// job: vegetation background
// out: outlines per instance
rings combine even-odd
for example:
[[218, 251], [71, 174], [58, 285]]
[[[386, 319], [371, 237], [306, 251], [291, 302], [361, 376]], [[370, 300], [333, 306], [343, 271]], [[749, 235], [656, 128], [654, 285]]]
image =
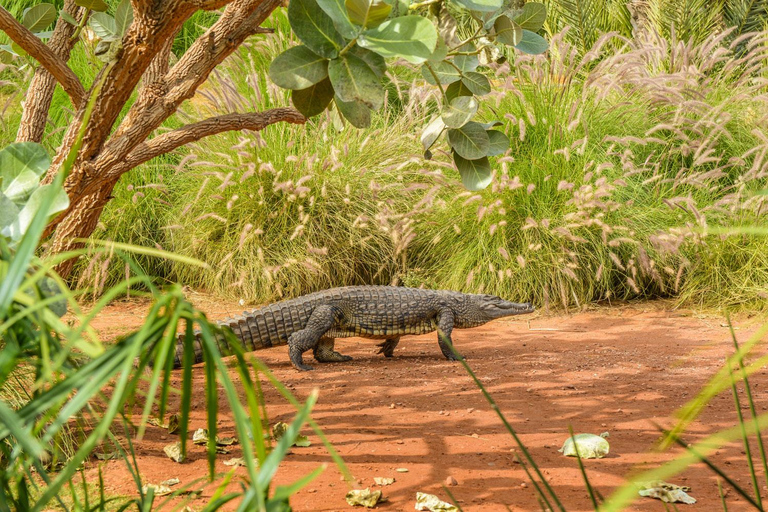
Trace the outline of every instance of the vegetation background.
[[[260, 133], [229, 133], [207, 139], [173, 155], [145, 164], [122, 180], [95, 236], [99, 238], [161, 248], [208, 262], [216, 270], [205, 273], [184, 264], [147, 258], [140, 263], [147, 274], [252, 302], [265, 302], [331, 286], [365, 283], [395, 283], [489, 293], [565, 308], [594, 300], [671, 296], [690, 305], [765, 308], [768, 283], [768, 240], [731, 230], [765, 223], [766, 151], [765, 38], [737, 39], [743, 34], [764, 27], [765, 17], [738, 0], [676, 2], [662, 0], [640, 3], [613, 1], [603, 11], [594, 0], [550, 0], [547, 26], [552, 48], [546, 56], [509, 55], [507, 63], [488, 65], [497, 85], [495, 104], [482, 113], [486, 121], [498, 120], [513, 143], [497, 167], [492, 185], [480, 193], [465, 192], [445, 152], [438, 151], [430, 162], [422, 158], [418, 135], [435, 110], [435, 89], [403, 65], [390, 78], [387, 106], [364, 131], [341, 125], [334, 113], [326, 113], [301, 128], [275, 125]], [[268, 62], [295, 42], [283, 11], [271, 19], [275, 35], [255, 38], [224, 65], [178, 117], [179, 124], [230, 111], [290, 105], [289, 97], [267, 79]], [[0, 146], [12, 141], [20, 114], [20, 100], [31, 70], [3, 69], [0, 96], [3, 107]], [[125, 264], [100, 253], [80, 262], [80, 284], [91, 284], [98, 291], [130, 274]], [[45, 142], [54, 149], [70, 114], [64, 93], [58, 90]], [[94, 75], [101, 62], [80, 48], [70, 61], [79, 75]], [[181, 48], [215, 18], [209, 14], [191, 19], [176, 43]], [[19, 13], [30, 1], [17, 0], [13, 6]]]

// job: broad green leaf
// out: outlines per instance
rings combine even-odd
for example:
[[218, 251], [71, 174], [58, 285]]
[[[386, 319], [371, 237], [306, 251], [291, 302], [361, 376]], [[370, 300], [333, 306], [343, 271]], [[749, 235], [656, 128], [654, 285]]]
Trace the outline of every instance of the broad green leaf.
[[371, 112], [369, 108], [360, 101], [345, 102], [337, 96], [334, 99], [336, 105], [339, 111], [348, 122], [357, 128], [365, 128], [371, 125]]
[[319, 6], [332, 20], [335, 27], [342, 36], [348, 39], [354, 39], [358, 35], [360, 28], [355, 26], [350, 20], [347, 11], [344, 0], [316, 0]]
[[518, 24], [511, 20], [507, 16], [503, 15], [496, 19], [494, 26], [497, 41], [503, 44], [511, 46], [515, 46], [522, 41], [523, 30]]
[[541, 29], [546, 19], [546, 7], [543, 3], [535, 2], [528, 2], [523, 5], [522, 12], [513, 19], [522, 28], [534, 32], [536, 32]]
[[503, 126], [503, 122], [496, 120], [486, 123], [479, 123], [484, 129], [489, 130], [495, 127], [502, 126]]
[[282, 88], [295, 90], [307, 88], [319, 82], [328, 76], [328, 60], [319, 56], [302, 44], [288, 49], [273, 60], [269, 68], [268, 74], [274, 83]]
[[473, 160], [485, 157], [490, 147], [490, 140], [486, 131], [479, 123], [473, 122], [469, 122], [458, 128], [452, 129], [447, 131], [448, 140], [450, 145], [459, 156], [468, 160]]
[[464, 186], [469, 190], [475, 191], [484, 189], [492, 182], [492, 175], [490, 163], [487, 157], [473, 160], [468, 160], [463, 158], [454, 152], [453, 156], [456, 166], [460, 173]]
[[515, 47], [524, 53], [533, 54], [541, 54], [548, 50], [548, 43], [544, 38], [533, 32], [524, 29], [521, 41]]
[[434, 116], [428, 125], [424, 129], [420, 138], [424, 151], [428, 151], [443, 132], [445, 130], [446, 126], [441, 116]]
[[6, 64], [10, 64], [13, 62], [13, 58], [18, 55], [14, 52], [13, 52], [10, 45], [0, 45], [0, 62]]
[[437, 83], [432, 72], [436, 75], [440, 81], [440, 83], [445, 85], [453, 83], [461, 79], [461, 75], [459, 71], [449, 63], [444, 61], [431, 65], [432, 71], [426, 65], [422, 65], [421, 72], [426, 81], [435, 86]]
[[14, 222], [18, 215], [19, 209], [12, 200], [0, 191], [0, 231], [11, 225]]
[[103, 12], [93, 12], [90, 18], [89, 23], [96, 34], [102, 41], [109, 42], [117, 40], [119, 35], [115, 18], [108, 14]]
[[466, 86], [462, 81], [458, 81], [451, 84], [446, 88], [445, 93], [448, 103], [452, 102], [456, 98], [464, 96], [472, 96], [473, 94]]
[[79, 24], [77, 20], [71, 15], [67, 12], [62, 9], [59, 14], [62, 19], [68, 23], [74, 26], [76, 26]]
[[24, 142], [22, 143], [13, 143], [0, 150], [0, 190], [10, 199], [17, 202], [22, 201], [27, 198], [37, 186], [40, 178], [47, 170], [51, 162], [50, 158], [44, 147], [34, 142]]
[[348, 53], [336, 59], [331, 60], [328, 69], [328, 74], [336, 94], [341, 100], [347, 102], [358, 101], [375, 110], [381, 107], [384, 97], [384, 90], [380, 80], [366, 62], [355, 56]]
[[464, 86], [465, 86], [474, 94], [480, 96], [487, 94], [491, 91], [491, 85], [487, 77], [477, 72], [467, 72], [461, 79]]
[[68, 302], [66, 296], [63, 295], [63, 291], [55, 280], [47, 276], [43, 276], [43, 278], [38, 281], [38, 286], [43, 295], [47, 298], [49, 297], [60, 296], [60, 298], [49, 305], [48, 308], [49, 309], [60, 318], [66, 314]]
[[22, 25], [28, 29], [29, 31], [34, 33], [42, 31], [51, 25], [57, 18], [57, 10], [52, 4], [46, 3], [41, 3], [25, 10], [22, 19]]
[[292, 30], [301, 41], [315, 53], [326, 58], [335, 58], [345, 43], [343, 38], [335, 28], [333, 20], [319, 6], [315, 0], [290, 0], [288, 11], [289, 20]]
[[437, 41], [435, 49], [428, 59], [429, 63], [438, 63], [444, 61], [447, 56], [448, 48], [444, 41], [439, 37]]
[[503, 132], [496, 130], [486, 130], [490, 141], [490, 146], [486, 156], [496, 156], [504, 153], [509, 148], [510, 144], [509, 138]]
[[[8, 226], [4, 227], [0, 233], [9, 237], [15, 241], [20, 240], [28, 229], [36, 213], [43, 207], [47, 191], [55, 185], [50, 184], [36, 187], [24, 205], [20, 210], [15, 220]], [[69, 199], [63, 188], [59, 187], [59, 190], [50, 205], [46, 205], [48, 208], [48, 217], [64, 210], [69, 206]]]
[[500, 9], [503, 5], [503, 0], [451, 0], [457, 5], [471, 11], [491, 12]]
[[475, 45], [471, 43], [467, 43], [456, 50], [468, 54], [466, 55], [457, 55], [453, 57], [453, 62], [463, 72], [474, 71], [479, 65], [479, 60], [477, 54], [477, 49]]
[[364, 27], [369, 28], [377, 26], [386, 19], [392, 10], [392, 6], [386, 3], [382, 0], [345, 0], [345, 5], [351, 21]]
[[102, 0], [75, 0], [75, 4], [77, 5], [96, 12], [104, 12], [108, 10], [107, 4]]
[[129, 0], [122, 0], [117, 7], [115, 15], [115, 19], [117, 32], [121, 39], [126, 33], [133, 21], [133, 10]]
[[441, 115], [442, 120], [448, 128], [459, 128], [465, 125], [477, 112], [479, 105], [478, 100], [472, 96], [460, 96], [450, 101], [449, 105], [444, 105]]
[[350, 53], [358, 57], [367, 63], [369, 66], [379, 78], [384, 78], [387, 68], [386, 62], [384, 58], [378, 54], [355, 45], [350, 51]]
[[334, 97], [334, 91], [330, 81], [328, 78], [310, 87], [300, 90], [294, 90], [292, 93], [292, 101], [295, 107], [306, 117], [312, 117], [323, 112]]
[[375, 28], [364, 31], [358, 40], [358, 44], [373, 51], [386, 58], [395, 57], [401, 57], [414, 64], [419, 64], [429, 59], [435, 49], [437, 41], [437, 32], [432, 22], [422, 16], [410, 15], [388, 20]]

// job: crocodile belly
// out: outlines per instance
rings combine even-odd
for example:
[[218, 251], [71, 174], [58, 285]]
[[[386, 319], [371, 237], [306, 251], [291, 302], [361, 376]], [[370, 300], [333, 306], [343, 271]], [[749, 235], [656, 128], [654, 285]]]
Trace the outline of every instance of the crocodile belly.
[[350, 337], [361, 337], [373, 339], [384, 339], [406, 335], [419, 335], [433, 332], [436, 328], [435, 323], [430, 320], [413, 323], [407, 323], [404, 325], [382, 324], [374, 322], [358, 322], [354, 324], [335, 327], [326, 333], [327, 337], [339, 338]]

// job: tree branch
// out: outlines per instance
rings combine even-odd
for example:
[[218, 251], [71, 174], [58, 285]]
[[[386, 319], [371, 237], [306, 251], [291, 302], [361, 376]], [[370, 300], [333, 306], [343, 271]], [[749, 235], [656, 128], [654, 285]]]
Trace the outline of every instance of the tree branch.
[[4, 8], [0, 6], [0, 27], [10, 38], [54, 76], [69, 96], [74, 106], [79, 108], [85, 96], [85, 91], [79, 79], [63, 60], [52, 51], [37, 37], [22, 25]]
[[272, 124], [280, 122], [287, 122], [293, 124], [302, 124], [306, 122], [306, 118], [295, 109], [283, 107], [252, 113], [235, 113], [209, 118], [160, 135], [137, 146], [128, 156], [124, 163], [111, 169], [107, 175], [119, 175], [151, 159], [174, 150], [182, 146], [222, 132], [241, 130], [260, 131]]

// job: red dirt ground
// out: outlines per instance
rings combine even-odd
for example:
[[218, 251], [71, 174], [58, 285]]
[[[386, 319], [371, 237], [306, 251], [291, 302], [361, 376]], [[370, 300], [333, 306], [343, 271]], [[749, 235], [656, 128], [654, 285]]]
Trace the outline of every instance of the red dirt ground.
[[[569, 511], [592, 510], [575, 460], [557, 453], [572, 425], [576, 433], [610, 433], [611, 453], [606, 459], [584, 461], [591, 481], [607, 497], [632, 472], [653, 467], [681, 452], [652, 453], [659, 434], [653, 423], [671, 426], [671, 414], [693, 397], [733, 349], [727, 328], [720, 317], [672, 310], [669, 303], [656, 302], [595, 309], [571, 315], [547, 316], [539, 314], [500, 320], [479, 328], [454, 332], [454, 341], [531, 452]], [[448, 498], [441, 486], [448, 476], [459, 482], [451, 490], [465, 511], [540, 510], [533, 490], [521, 467], [513, 462], [515, 443], [460, 365], [442, 359], [434, 335], [404, 338], [391, 360], [374, 353], [374, 341], [355, 338], [337, 341], [337, 349], [356, 358], [349, 363], [317, 364], [315, 372], [296, 372], [290, 365], [285, 346], [257, 353], [283, 382], [302, 400], [317, 386], [321, 394], [313, 415], [349, 466], [360, 487], [376, 488], [373, 477], [395, 477], [395, 484], [381, 488], [388, 500], [377, 508], [386, 511], [413, 510], [417, 490]], [[313, 446], [294, 449], [279, 468], [276, 483], [289, 483], [328, 462], [324, 473], [291, 500], [296, 511], [352, 510], [343, 499], [348, 488], [317, 437], [305, 427]], [[157, 483], [174, 476], [183, 484], [208, 474], [204, 447], [191, 445], [189, 461], [178, 465], [163, 455], [163, 446], [177, 440], [159, 427], [149, 427], [146, 437], [136, 444], [139, 467], [145, 482]], [[690, 428], [685, 438], [692, 442], [737, 422], [731, 393], [716, 398]], [[690, 486], [698, 510], [721, 510], [715, 475], [700, 463], [670, 482]], [[95, 325], [106, 339], [137, 325], [148, 307], [144, 301], [116, 302], [99, 316]], [[712, 459], [746, 488], [751, 486], [741, 445], [734, 443], [718, 451]], [[135, 495], [135, 488], [122, 460], [104, 463], [108, 492]], [[192, 300], [214, 319], [240, 312], [244, 308], [193, 293]], [[290, 421], [294, 412], [273, 388], [264, 385], [270, 421]], [[759, 411], [768, 409], [768, 377], [764, 370], [751, 378]], [[205, 426], [203, 395], [194, 406], [190, 430]], [[665, 510], [662, 502], [641, 497], [630, 510]], [[744, 317], [736, 333], [743, 341], [760, 324]], [[728, 489], [728, 510], [747, 510], [747, 502]], [[221, 412], [221, 435], [235, 435], [228, 409]], [[207, 486], [202, 499], [191, 502], [193, 508], [201, 507], [215, 487]], [[229, 471], [221, 462], [240, 453], [236, 448], [231, 455], [220, 455], [216, 470]], [[201, 384], [204, 378], [201, 367], [194, 373]], [[235, 472], [244, 478], [244, 467]]]

